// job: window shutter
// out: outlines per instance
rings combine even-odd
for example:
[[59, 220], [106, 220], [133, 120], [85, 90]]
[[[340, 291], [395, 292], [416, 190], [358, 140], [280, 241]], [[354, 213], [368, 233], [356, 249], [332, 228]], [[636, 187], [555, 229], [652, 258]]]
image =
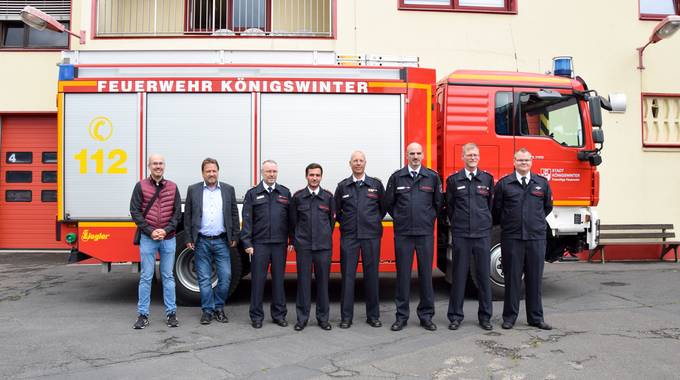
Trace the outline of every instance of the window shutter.
[[21, 20], [20, 13], [25, 6], [30, 5], [52, 16], [61, 21], [68, 21], [70, 18], [71, 0], [0, 0], [0, 21], [9, 20]]

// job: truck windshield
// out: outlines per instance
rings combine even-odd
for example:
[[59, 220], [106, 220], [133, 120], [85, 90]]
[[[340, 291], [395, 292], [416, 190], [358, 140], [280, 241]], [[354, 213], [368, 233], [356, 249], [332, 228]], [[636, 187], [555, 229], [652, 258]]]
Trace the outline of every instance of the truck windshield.
[[522, 135], [550, 137], [562, 145], [578, 147], [583, 145], [583, 130], [578, 101], [574, 96], [565, 96], [547, 99], [541, 98], [534, 93], [524, 93], [520, 95], [520, 130]]

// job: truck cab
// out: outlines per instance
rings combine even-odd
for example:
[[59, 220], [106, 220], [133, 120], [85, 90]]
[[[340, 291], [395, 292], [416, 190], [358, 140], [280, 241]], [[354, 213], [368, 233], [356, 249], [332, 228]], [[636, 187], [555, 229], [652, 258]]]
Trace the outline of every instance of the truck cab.
[[[492, 174], [496, 181], [514, 171], [512, 154], [521, 148], [529, 149], [534, 158], [532, 171], [549, 179], [553, 194], [554, 211], [548, 220], [551, 231], [547, 231], [548, 243], [546, 261], [560, 260], [566, 251], [573, 253], [596, 246], [597, 205], [599, 200], [599, 174], [596, 167], [601, 163], [600, 151], [602, 139], [600, 106], [603, 100], [593, 91], [589, 91], [584, 81], [579, 78], [516, 72], [457, 70], [439, 81], [435, 94], [437, 110], [438, 170], [444, 178], [464, 167], [461, 150], [463, 145], [469, 142], [477, 143], [480, 151], [480, 168]], [[500, 243], [500, 231], [495, 227], [492, 234], [491, 263], [491, 278], [494, 295], [501, 296], [503, 288]], [[451, 280], [452, 251], [446, 222], [443, 217], [439, 238], [438, 267], [447, 274], [447, 280]]]

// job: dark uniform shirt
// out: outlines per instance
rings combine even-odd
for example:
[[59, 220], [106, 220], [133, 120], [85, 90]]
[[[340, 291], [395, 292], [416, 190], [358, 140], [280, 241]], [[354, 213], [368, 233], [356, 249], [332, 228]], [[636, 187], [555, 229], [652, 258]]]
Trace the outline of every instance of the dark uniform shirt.
[[277, 183], [270, 194], [262, 181], [258, 185], [248, 190], [245, 196], [242, 212], [243, 223], [240, 237], [245, 249], [252, 247], [254, 242], [261, 243], [284, 243], [289, 241], [289, 232], [291, 195], [289, 189]]
[[332, 249], [332, 234], [335, 222], [335, 205], [332, 193], [320, 187], [317, 190], [318, 194], [313, 197], [308, 188], [305, 187], [294, 194], [292, 199], [291, 208], [291, 225], [294, 229], [294, 236], [295, 246], [297, 249], [316, 250], [327, 250]]
[[363, 183], [359, 185], [359, 181], [355, 182], [352, 175], [338, 183], [335, 193], [336, 215], [336, 219], [340, 224], [340, 229], [342, 236], [351, 238], [364, 239], [380, 238], [382, 235], [382, 220], [386, 213], [381, 203], [384, 196], [384, 188], [381, 182], [376, 178], [365, 176]]
[[441, 188], [441, 181], [437, 172], [422, 166], [415, 179], [411, 177], [410, 168], [407, 166], [396, 171], [390, 176], [384, 198], [384, 207], [394, 219], [394, 232], [399, 235], [428, 235], [433, 234], [435, 219], [443, 205], [443, 196]]
[[502, 230], [502, 237], [506, 238], [526, 240], [541, 240], [547, 238], [547, 224], [545, 218], [552, 210], [552, 193], [547, 179], [532, 172], [527, 186], [524, 188], [514, 172], [499, 180], [495, 188], [493, 214], [495, 222], [500, 223]]
[[473, 177], [472, 181], [468, 178], [466, 169], [462, 169], [448, 177], [446, 181], [446, 208], [453, 235], [457, 237], [477, 238], [489, 236], [492, 226], [493, 188], [493, 177], [488, 173], [477, 169], [477, 174]]

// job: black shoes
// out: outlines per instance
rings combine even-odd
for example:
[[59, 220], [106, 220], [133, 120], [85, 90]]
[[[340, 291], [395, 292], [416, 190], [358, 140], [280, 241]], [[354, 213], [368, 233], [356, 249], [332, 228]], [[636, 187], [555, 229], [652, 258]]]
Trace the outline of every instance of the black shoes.
[[228, 323], [228, 318], [225, 313], [223, 309], [219, 309], [214, 311], [214, 319], [222, 323]]
[[296, 331], [301, 331], [306, 327], [307, 323], [308, 322], [301, 322], [297, 321], [294, 327], [295, 332]]
[[529, 326], [535, 327], [539, 329], [546, 330], [552, 330], [552, 326], [542, 321], [541, 322], [533, 323], [529, 323]]
[[400, 331], [407, 325], [407, 321], [400, 320], [396, 320], [390, 327], [391, 331]]
[[140, 314], [137, 319], [133, 326], [133, 329], [143, 329], [147, 326], [149, 325], [148, 317], [146, 315], [142, 315]]
[[493, 328], [490, 322], [491, 321], [479, 321], [479, 326], [483, 329], [489, 331], [491, 331]]
[[458, 320], [454, 320], [452, 321], [451, 321], [448, 327], [451, 330], [455, 330], [459, 329], [461, 323], [462, 322]]
[[200, 321], [201, 324], [204, 325], [208, 325], [212, 322], [213, 316], [213, 312], [207, 311], [203, 311]]
[[437, 326], [430, 320], [422, 320], [420, 323], [421, 326], [425, 329], [429, 331], [435, 331], [437, 330]]
[[378, 328], [382, 327], [382, 324], [380, 320], [376, 319], [367, 319], [366, 323], [370, 325], [371, 327]]
[[502, 326], [500, 326], [504, 329], [512, 329], [514, 325], [514, 323], [509, 321], [503, 321]]
[[251, 321], [251, 325], [253, 328], [258, 329], [262, 328], [262, 321]]
[[284, 319], [274, 319], [273, 322], [279, 326], [282, 327], [286, 327], [288, 326], [288, 322]]
[[352, 323], [352, 321], [350, 320], [342, 320], [339, 325], [340, 328], [343, 329], [347, 329], [351, 327]]
[[319, 321], [318, 324], [321, 329], [328, 331], [332, 329], [332, 327], [328, 321]]
[[173, 313], [168, 314], [166, 317], [166, 324], [167, 326], [172, 328], [180, 326], [179, 325], [179, 323], [176, 317], [176, 313], [173, 312]]

